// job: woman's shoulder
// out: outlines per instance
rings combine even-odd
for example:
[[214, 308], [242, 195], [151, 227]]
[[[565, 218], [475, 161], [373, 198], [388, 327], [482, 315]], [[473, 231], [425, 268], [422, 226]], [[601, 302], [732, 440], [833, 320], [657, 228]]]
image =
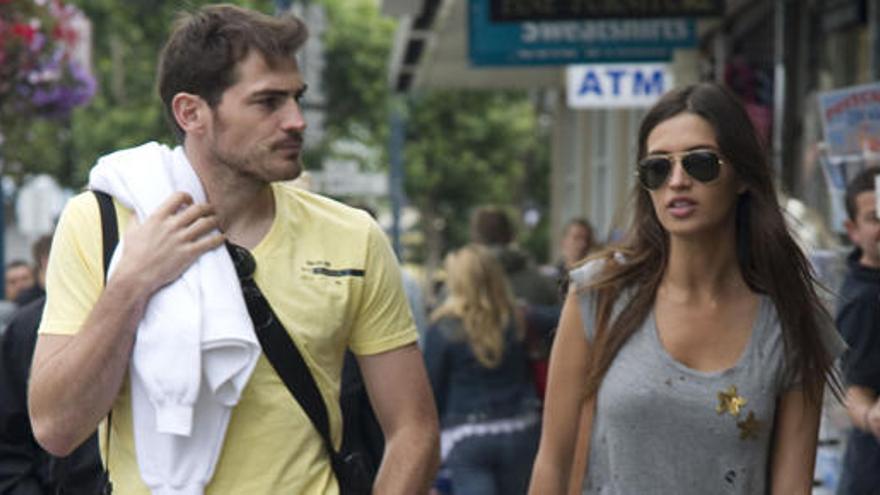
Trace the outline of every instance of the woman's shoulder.
[[589, 258], [582, 264], [569, 272], [569, 276], [572, 283], [573, 287], [579, 290], [587, 288], [596, 280], [606, 267], [612, 264], [625, 264], [627, 260], [624, 254], [619, 251], [609, 251]]

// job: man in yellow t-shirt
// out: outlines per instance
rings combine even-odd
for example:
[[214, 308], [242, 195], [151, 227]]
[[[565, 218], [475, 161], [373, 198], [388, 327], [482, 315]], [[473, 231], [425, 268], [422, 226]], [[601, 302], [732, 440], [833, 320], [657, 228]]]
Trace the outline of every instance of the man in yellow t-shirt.
[[[366, 214], [322, 197], [280, 184], [301, 173], [300, 153], [305, 126], [298, 102], [306, 88], [293, 56], [306, 37], [304, 26], [295, 18], [276, 19], [233, 6], [207, 6], [179, 20], [160, 59], [159, 91], [187, 158], [202, 183], [209, 202], [195, 205], [187, 194], [176, 193], [141, 223], [128, 210], [115, 204], [124, 244], [112, 276], [103, 287], [101, 227], [95, 196], [83, 193], [68, 202], [57, 229], [47, 273], [48, 299], [32, 368], [28, 401], [36, 438], [51, 453], [64, 456], [89, 436], [112, 408], [109, 452], [104, 453], [117, 494], [149, 494], [140, 477], [135, 454], [128, 367], [139, 321], [150, 298], [205, 252], [219, 248], [225, 239], [251, 250], [257, 264], [254, 279], [302, 355], [327, 406], [333, 442], [338, 449], [342, 434], [338, 398], [344, 349], [350, 348], [357, 356], [370, 397], [386, 437], [386, 450], [373, 489], [378, 494], [408, 494], [425, 492], [437, 466], [437, 421], [398, 267], [382, 231]], [[205, 494], [337, 494], [339, 490], [322, 438], [265, 357], [261, 357], [231, 416], [217, 465]]]

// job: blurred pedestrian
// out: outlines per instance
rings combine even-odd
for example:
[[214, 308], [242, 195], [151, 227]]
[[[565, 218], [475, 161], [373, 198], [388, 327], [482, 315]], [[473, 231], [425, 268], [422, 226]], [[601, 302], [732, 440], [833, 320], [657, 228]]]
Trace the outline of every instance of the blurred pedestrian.
[[[394, 255], [382, 230], [363, 212], [284, 183], [299, 176], [305, 124], [299, 102], [307, 88], [294, 56], [307, 37], [306, 26], [294, 16], [274, 17], [226, 4], [203, 6], [179, 17], [159, 59], [158, 89], [167, 114], [182, 146], [171, 149], [155, 142], [106, 155], [90, 173], [90, 187], [113, 195], [122, 238], [104, 291], [99, 269], [102, 234], [95, 194], [85, 192], [69, 201], [59, 221], [46, 275], [48, 294], [30, 377], [29, 408], [36, 438], [51, 454], [66, 455], [90, 435], [106, 416], [109, 432], [105, 461], [117, 493], [256, 494], [301, 493], [317, 494], [418, 493], [426, 491], [439, 457], [436, 412]], [[374, 487], [365, 482], [353, 459], [337, 452], [343, 436], [338, 397], [344, 349], [354, 351], [387, 443]]]
[[596, 248], [593, 227], [587, 219], [582, 217], [576, 217], [568, 221], [565, 226], [560, 241], [560, 258], [553, 267], [552, 275], [556, 280], [563, 300], [568, 291], [569, 280], [568, 275], [569, 271], [575, 268], [580, 262], [584, 261], [588, 254]]
[[582, 492], [609, 494], [659, 493], [694, 494], [810, 493], [823, 392], [827, 382], [837, 383], [832, 363], [844, 346], [814, 290], [808, 262], [789, 233], [776, 198], [771, 170], [746, 112], [734, 95], [715, 83], [701, 83], [669, 92], [644, 116], [638, 136], [638, 180], [632, 226], [623, 244], [604, 250], [572, 274], [573, 287], [567, 298], [553, 349], [541, 444], [531, 484], [532, 495], [567, 494], [580, 422], [587, 456]]
[[19, 292], [15, 298], [15, 303], [20, 307], [45, 296], [45, 273], [52, 240], [51, 234], [43, 235], [33, 243], [31, 251], [34, 262], [35, 283], [30, 287]]
[[557, 304], [556, 290], [553, 282], [540, 273], [531, 257], [517, 246], [515, 241], [516, 235], [514, 224], [507, 213], [501, 207], [488, 205], [477, 208], [472, 215], [470, 225], [470, 240], [475, 243], [487, 246], [502, 264], [515, 296], [531, 305], [552, 306]]
[[455, 495], [525, 494], [539, 436], [539, 415], [534, 387], [528, 371], [523, 322], [517, 317], [516, 304], [501, 266], [486, 247], [471, 244], [447, 255], [444, 265], [447, 276], [448, 297], [431, 315], [432, 324], [426, 336], [424, 354], [442, 425], [441, 448], [445, 470]]
[[33, 286], [36, 281], [34, 272], [30, 265], [23, 260], [14, 260], [7, 263], [5, 270], [5, 295], [7, 300], [14, 301], [18, 297], [19, 293]]
[[0, 495], [76, 494], [98, 494], [103, 483], [102, 468], [99, 457], [97, 436], [93, 435], [70, 454], [60, 459], [45, 451], [35, 440], [28, 415], [27, 402], [27, 383], [39, 324], [46, 298], [41, 296], [21, 308], [15, 313], [0, 340]]
[[849, 348], [842, 359], [846, 386], [846, 404], [853, 426], [848, 438], [838, 490], [839, 495], [852, 495], [874, 493], [880, 488], [880, 217], [878, 217], [875, 179], [880, 173], [880, 167], [870, 167], [858, 174], [848, 185], [845, 197], [848, 218], [844, 223], [854, 248], [847, 260], [848, 270], [839, 293], [836, 323]]
[[40, 322], [45, 303], [45, 294], [42, 290], [45, 284], [45, 270], [51, 246], [52, 235], [46, 235], [39, 238], [32, 246], [32, 254], [36, 264], [37, 282], [34, 287], [21, 292], [15, 301], [21, 306], [12, 317], [0, 340], [0, 494], [11, 495], [85, 493], [91, 494], [100, 493], [105, 481], [99, 453], [97, 436], [93, 434], [81, 445], [70, 454], [62, 458], [51, 455], [40, 446], [34, 437], [28, 414], [27, 395], [28, 379]]
[[537, 393], [542, 399], [545, 392], [550, 348], [554, 331], [558, 322], [561, 307], [558, 294], [557, 282], [553, 276], [548, 276], [542, 273], [529, 255], [518, 247], [515, 241], [516, 233], [513, 221], [504, 209], [498, 206], [486, 205], [476, 209], [471, 217], [470, 234], [472, 242], [486, 246], [501, 264], [517, 301], [525, 322], [525, 338], [530, 368]]

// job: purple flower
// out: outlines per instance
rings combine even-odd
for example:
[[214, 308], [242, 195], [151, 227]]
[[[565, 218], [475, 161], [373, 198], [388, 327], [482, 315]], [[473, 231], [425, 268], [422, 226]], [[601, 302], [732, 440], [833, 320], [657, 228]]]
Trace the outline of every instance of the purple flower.
[[[76, 7], [64, 4], [61, 0], [0, 0], [0, 3], [12, 3], [12, 8], [0, 10], [0, 59], [3, 63], [0, 72], [4, 81], [0, 84], [0, 118], [33, 115], [52, 117], [64, 116], [77, 106], [87, 103], [95, 95], [96, 81], [87, 68], [73, 61], [72, 54], [78, 37], [73, 19], [80, 14]], [[20, 2], [30, 4], [17, 9], [15, 4]]]

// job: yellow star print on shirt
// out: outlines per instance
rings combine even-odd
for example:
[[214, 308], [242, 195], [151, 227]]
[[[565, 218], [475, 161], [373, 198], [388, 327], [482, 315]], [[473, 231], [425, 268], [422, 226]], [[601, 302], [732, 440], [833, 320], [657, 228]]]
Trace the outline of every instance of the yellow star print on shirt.
[[728, 389], [718, 393], [719, 404], [715, 407], [718, 414], [730, 413], [733, 416], [738, 417], [742, 409], [747, 403], [748, 400], [738, 394], [736, 385], [731, 385]]
[[753, 411], [750, 411], [745, 420], [737, 422], [737, 427], [740, 431], [739, 435], [741, 440], [752, 438], [757, 439], [760, 426], [760, 422], [756, 418]]

